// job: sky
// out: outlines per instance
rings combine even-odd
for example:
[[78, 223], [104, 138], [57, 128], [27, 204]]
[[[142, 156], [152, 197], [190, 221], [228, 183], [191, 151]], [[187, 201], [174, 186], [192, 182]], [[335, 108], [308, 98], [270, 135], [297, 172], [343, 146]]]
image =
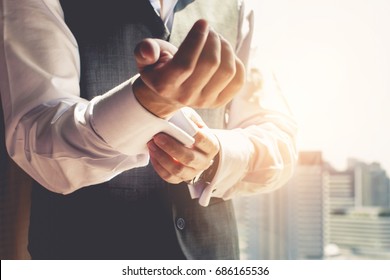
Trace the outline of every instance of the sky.
[[299, 125], [298, 145], [300, 150], [319, 150], [323, 152], [323, 158], [339, 170], [346, 168], [347, 158], [355, 158], [367, 163], [378, 162], [390, 174], [390, 15], [390, 1], [386, 0], [252, 0], [256, 10], [256, 39], [260, 43], [259, 51], [263, 60], [272, 66], [284, 94], [287, 99]]

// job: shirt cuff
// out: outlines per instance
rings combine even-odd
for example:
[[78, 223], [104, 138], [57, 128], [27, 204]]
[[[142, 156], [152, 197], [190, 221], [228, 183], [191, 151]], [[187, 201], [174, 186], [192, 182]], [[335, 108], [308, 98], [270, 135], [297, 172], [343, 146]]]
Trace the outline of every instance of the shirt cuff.
[[185, 123], [189, 122], [181, 110], [177, 112], [169, 119], [162, 119], [154, 115], [147, 110], [138, 102], [133, 93], [132, 86], [138, 75], [101, 96], [97, 97], [93, 100], [91, 124], [97, 134], [109, 145], [116, 150], [124, 154], [133, 155], [147, 153], [148, 151], [146, 144], [151, 140], [153, 136], [160, 132], [164, 132], [174, 137], [178, 140], [186, 145], [190, 145], [194, 143], [193, 136], [186, 132]]
[[244, 177], [248, 169], [249, 161], [251, 156], [254, 152], [254, 148], [252, 142], [243, 134], [241, 129], [237, 129], [233, 130], [212, 130], [218, 139], [220, 144], [220, 153], [219, 165], [215, 175], [211, 182], [199, 182], [190, 192], [193, 196], [197, 195], [199, 198], [199, 205], [206, 206], [209, 204], [211, 197], [216, 197], [226, 199], [229, 197], [229, 190]]

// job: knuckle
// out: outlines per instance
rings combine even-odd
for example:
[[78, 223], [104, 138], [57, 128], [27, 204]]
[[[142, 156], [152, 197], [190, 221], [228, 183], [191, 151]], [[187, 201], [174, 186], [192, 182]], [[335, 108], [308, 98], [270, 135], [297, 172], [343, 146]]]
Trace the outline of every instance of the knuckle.
[[160, 172], [159, 175], [163, 180], [168, 181], [169, 181], [172, 176], [172, 175], [167, 172]]
[[191, 98], [189, 94], [183, 94], [178, 97], [178, 102], [186, 106], [192, 105], [191, 104]]
[[241, 87], [245, 82], [245, 68], [241, 61], [237, 61], [236, 64], [236, 70], [237, 74], [235, 75], [237, 82]]
[[210, 103], [210, 99], [209, 101], [208, 98], [200, 98], [196, 101], [195, 106], [198, 108], [208, 108]]
[[220, 74], [223, 78], [225, 80], [229, 80], [233, 79], [236, 75], [237, 74], [236, 67], [235, 63], [230, 62], [226, 62], [220, 70]]
[[183, 165], [179, 164], [175, 166], [173, 171], [174, 175], [181, 177], [179, 176], [182, 175], [185, 169], [185, 167]]
[[188, 166], [189, 166], [195, 161], [195, 157], [194, 153], [189, 153], [184, 156], [182, 161], [184, 162], [182, 163]]
[[236, 62], [234, 61], [229, 60], [228, 62], [227, 60], [224, 66], [224, 69], [223, 69], [226, 74], [227, 75], [232, 76], [236, 75], [237, 71]]
[[219, 55], [217, 53], [211, 52], [213, 53], [208, 53], [208, 54], [204, 56], [203, 60], [202, 60], [205, 67], [209, 71], [218, 69], [221, 63], [221, 59]]

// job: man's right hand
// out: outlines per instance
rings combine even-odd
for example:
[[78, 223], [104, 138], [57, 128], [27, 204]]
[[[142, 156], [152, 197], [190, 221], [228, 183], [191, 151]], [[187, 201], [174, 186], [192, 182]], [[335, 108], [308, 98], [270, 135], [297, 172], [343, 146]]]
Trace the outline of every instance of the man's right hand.
[[133, 85], [134, 94], [143, 107], [157, 116], [164, 118], [169, 116], [184, 106], [195, 108], [214, 108], [227, 104], [244, 84], [245, 70], [243, 64], [237, 57], [229, 43], [210, 28], [205, 20], [198, 20], [194, 25], [181, 45], [178, 49], [166, 41], [155, 39], [145, 39], [138, 44], [135, 50], [135, 56], [141, 77]]

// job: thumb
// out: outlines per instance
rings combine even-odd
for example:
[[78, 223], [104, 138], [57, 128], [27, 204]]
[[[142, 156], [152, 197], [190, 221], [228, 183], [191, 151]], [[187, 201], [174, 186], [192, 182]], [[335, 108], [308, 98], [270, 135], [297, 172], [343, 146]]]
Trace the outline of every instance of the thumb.
[[206, 124], [198, 113], [193, 109], [189, 107], [184, 107], [181, 109], [187, 118], [188, 118], [193, 122], [194, 122], [197, 127], [200, 128], [207, 128], [207, 126]]
[[136, 60], [138, 69], [141, 70], [150, 65], [152, 65], [158, 61], [160, 54], [160, 47], [158, 43], [153, 39], [147, 39], [143, 40], [137, 44], [134, 51], [135, 59]]
[[165, 41], [159, 39], [155, 39], [147, 38], [138, 43], [135, 48], [134, 53], [138, 68], [140, 72], [148, 66], [156, 64], [158, 62], [163, 63], [172, 58], [176, 52], [177, 48]]

